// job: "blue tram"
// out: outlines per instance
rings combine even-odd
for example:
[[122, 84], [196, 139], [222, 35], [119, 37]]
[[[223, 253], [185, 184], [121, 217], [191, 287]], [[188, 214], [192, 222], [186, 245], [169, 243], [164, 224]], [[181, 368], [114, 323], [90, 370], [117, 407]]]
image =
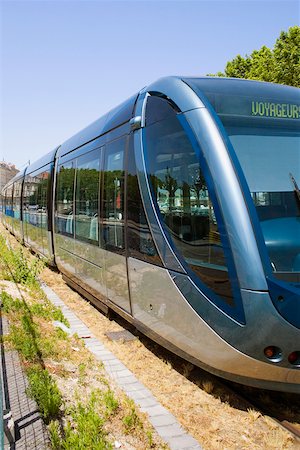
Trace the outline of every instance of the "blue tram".
[[62, 273], [67, 282], [104, 311], [114, 310], [154, 340], [193, 363], [213, 373], [240, 383], [271, 389], [300, 393], [300, 189], [300, 97], [298, 88], [238, 79], [167, 77], [157, 81], [102, 117], [17, 175], [2, 191], [3, 221], [8, 229], [27, 245], [50, 260]]

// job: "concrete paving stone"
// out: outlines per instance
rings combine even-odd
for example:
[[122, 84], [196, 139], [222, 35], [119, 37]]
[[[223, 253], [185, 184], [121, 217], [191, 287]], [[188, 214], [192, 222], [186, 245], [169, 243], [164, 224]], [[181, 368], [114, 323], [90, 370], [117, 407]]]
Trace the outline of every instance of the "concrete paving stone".
[[133, 383], [126, 384], [126, 382], [124, 386], [123, 387], [122, 381], [121, 379], [119, 385], [124, 388], [124, 391], [129, 395], [130, 392], [135, 392], [140, 391], [144, 389], [144, 387], [140, 382], [136, 381]]
[[124, 370], [128, 368], [122, 363], [119, 360], [115, 359], [116, 360], [112, 360], [106, 361], [105, 366], [111, 370], [118, 371]]
[[[110, 355], [106, 352], [102, 350], [97, 350], [92, 352], [94, 356], [98, 359], [100, 359], [103, 363], [105, 362], [112, 361], [113, 359], [113, 358], [108, 356]], [[103, 361], [102, 359], [103, 357]]]
[[118, 383], [126, 389], [126, 385], [130, 385], [136, 382], [137, 381], [133, 374], [131, 375], [120, 378], [118, 377], [117, 373], [113, 373], [112, 376]]
[[160, 436], [164, 438], [164, 439], [174, 437], [182, 436], [185, 432], [183, 428], [177, 423], [173, 423], [173, 424], [161, 426], [157, 426], [156, 429]]
[[103, 361], [104, 363], [104, 361], [113, 360], [115, 359], [115, 357], [111, 352], [105, 351], [96, 351], [94, 354], [100, 357]]
[[195, 445], [189, 446], [190, 447], [185, 447], [182, 449], [180, 450], [203, 450], [203, 449], [199, 444], [199, 443], [195, 441], [196, 442]]
[[94, 345], [87, 342], [85, 342], [86, 347], [91, 353], [100, 355], [101, 352], [105, 351], [105, 348], [103, 347], [97, 346], [96, 349]]
[[137, 391], [132, 391], [128, 392], [128, 396], [134, 400], [137, 401], [141, 399], [152, 398], [156, 401], [155, 397], [153, 396], [149, 390], [145, 388], [146, 389], [144, 389]]
[[167, 412], [165, 414], [151, 417], [149, 419], [152, 425], [156, 428], [164, 426], [172, 425], [178, 422], [177, 421], [176, 419], [171, 413]]
[[87, 340], [86, 345], [87, 346], [93, 346], [93, 348], [98, 349], [98, 348], [105, 349], [105, 346], [101, 343], [94, 337], [91, 334], [91, 337]]
[[92, 353], [104, 351], [106, 350], [104, 346], [99, 345], [95, 345], [91, 340], [86, 340], [85, 343], [86, 348], [88, 348]]
[[141, 407], [141, 409], [144, 413], [145, 412], [151, 417], [162, 415], [166, 413], [167, 411], [164, 407], [159, 404], [156, 404], [158, 405], [147, 407]]
[[189, 435], [187, 434], [183, 434], [185, 435], [173, 437], [165, 439], [164, 439], [168, 444], [172, 450], [184, 450], [190, 449], [197, 450], [201, 450], [202, 448], [196, 440]]
[[77, 318], [76, 320], [70, 318], [69, 320], [71, 329], [77, 331], [81, 329], [80, 325], [80, 321], [79, 323]]
[[135, 401], [139, 406], [141, 408], [152, 407], [157, 405], [158, 404], [154, 397], [149, 397], [147, 398], [143, 398]]
[[72, 325], [70, 325], [78, 331], [82, 331], [81, 332], [83, 331], [89, 334], [90, 336], [90, 330], [81, 323], [83, 322], [81, 322], [77, 319], [72, 321]]
[[133, 380], [136, 379], [129, 370], [125, 368], [126, 369], [121, 370], [117, 370], [109, 368], [110, 373], [117, 379], [124, 378], [132, 377]]

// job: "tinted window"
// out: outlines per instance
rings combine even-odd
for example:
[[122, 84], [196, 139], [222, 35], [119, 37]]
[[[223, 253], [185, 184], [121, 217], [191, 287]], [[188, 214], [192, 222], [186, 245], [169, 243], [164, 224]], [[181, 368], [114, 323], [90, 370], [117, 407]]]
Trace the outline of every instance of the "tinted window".
[[274, 272], [300, 272], [300, 261], [299, 257], [300, 245], [300, 228], [299, 224], [300, 206], [296, 186], [299, 182], [300, 166], [300, 127], [296, 122], [281, 120], [276, 120], [276, 130], [271, 126], [270, 119], [260, 119], [260, 127], [254, 127], [251, 121], [244, 119], [239, 126], [230, 126], [232, 121], [230, 116], [222, 119], [245, 175], [257, 211], [272, 267]]
[[103, 197], [103, 239], [105, 248], [110, 249], [113, 251], [124, 249], [124, 155], [126, 140], [124, 137], [106, 145], [105, 151], [104, 172]]
[[164, 120], [156, 121], [151, 120], [151, 110], [147, 112], [146, 123], [153, 123], [145, 128], [146, 138], [146, 151], [148, 176], [152, 187], [152, 191], [164, 225], [177, 252], [185, 261], [194, 274], [219, 295], [226, 299], [229, 304], [233, 304], [232, 296], [227, 267], [215, 214], [205, 177], [197, 155], [181, 125], [179, 119], [180, 115], [165, 101], [169, 108], [169, 112]]
[[41, 171], [32, 173], [26, 176], [25, 181], [24, 187], [23, 202], [23, 220], [28, 223], [35, 226], [40, 226], [46, 229], [48, 225], [47, 214], [47, 208], [48, 186], [50, 174], [50, 167], [46, 167]]
[[146, 218], [139, 188], [136, 170], [135, 158], [133, 144], [133, 138], [131, 135], [130, 139], [128, 157], [128, 167], [127, 190], [127, 206], [128, 210], [127, 215], [127, 243], [129, 254], [130, 256], [157, 264], [161, 265], [161, 261], [158, 254], [150, 232], [149, 226]]
[[57, 184], [56, 211], [56, 233], [58, 233], [73, 237], [74, 220], [73, 215], [73, 208], [74, 186], [75, 170], [74, 166], [76, 162], [72, 161], [62, 165], [58, 167]]
[[81, 240], [86, 240], [97, 245], [98, 245], [99, 232], [98, 217], [99, 187], [100, 165], [100, 151], [102, 150], [98, 149], [77, 159], [76, 180], [76, 189], [75, 206], [76, 210], [75, 221], [75, 238]]
[[20, 220], [20, 209], [21, 195], [22, 181], [20, 181], [14, 183], [13, 200], [13, 206], [14, 218]]
[[10, 185], [6, 190], [5, 208], [5, 215], [12, 217], [13, 216], [12, 199], [13, 185]]

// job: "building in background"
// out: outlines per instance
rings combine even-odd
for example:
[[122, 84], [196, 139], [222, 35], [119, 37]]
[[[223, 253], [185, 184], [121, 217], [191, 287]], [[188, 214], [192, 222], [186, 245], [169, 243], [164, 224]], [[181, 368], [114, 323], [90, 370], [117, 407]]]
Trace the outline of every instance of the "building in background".
[[15, 166], [15, 165], [1, 161], [0, 164], [0, 193], [5, 185], [7, 184], [9, 180], [15, 176], [19, 171]]

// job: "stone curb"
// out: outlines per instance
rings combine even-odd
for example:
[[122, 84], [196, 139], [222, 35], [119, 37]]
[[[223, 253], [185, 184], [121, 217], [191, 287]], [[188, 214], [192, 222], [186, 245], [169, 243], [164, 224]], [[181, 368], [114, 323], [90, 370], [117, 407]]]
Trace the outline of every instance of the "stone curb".
[[139, 406], [142, 412], [148, 414], [149, 420], [159, 435], [169, 446], [171, 450], [201, 450], [202, 448], [198, 442], [190, 435], [186, 432], [171, 413], [159, 403], [153, 395], [134, 375], [125, 365], [96, 338], [92, 335], [88, 327], [71, 311], [54, 291], [42, 281], [40, 285], [50, 301], [56, 306], [60, 307], [66, 319], [69, 321], [71, 330], [84, 340], [86, 346], [94, 355], [99, 360], [103, 362], [106, 371], [117, 384], [126, 394], [130, 398]]

